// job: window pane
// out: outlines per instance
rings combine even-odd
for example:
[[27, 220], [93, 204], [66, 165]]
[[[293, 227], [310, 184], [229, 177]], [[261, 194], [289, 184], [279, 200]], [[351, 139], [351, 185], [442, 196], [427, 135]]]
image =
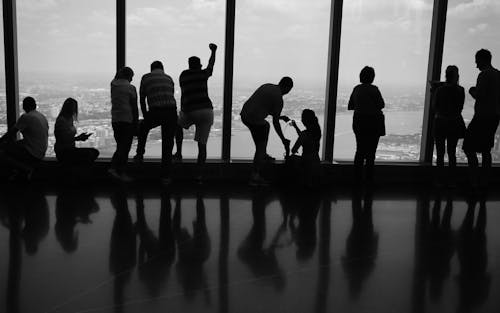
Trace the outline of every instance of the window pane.
[[[500, 20], [498, 19], [500, 12], [500, 2], [496, 1], [481, 1], [449, 0], [448, 4], [447, 21], [444, 48], [442, 72], [442, 79], [444, 82], [445, 76], [445, 70], [448, 65], [454, 65], [458, 66], [460, 74], [460, 85], [464, 87], [466, 92], [466, 96], [463, 113], [466, 124], [468, 124], [472, 118], [474, 111], [474, 100], [467, 92], [469, 88], [476, 85], [476, 81], [479, 71], [476, 67], [475, 60], [475, 53], [482, 48], [488, 49], [492, 53], [493, 57], [492, 63], [495, 68], [500, 68], [500, 42], [497, 40], [500, 33]], [[492, 151], [493, 161], [500, 162], [499, 134], [497, 129], [496, 144]], [[457, 161], [462, 162], [467, 162], [465, 155], [461, 148], [462, 144], [460, 139], [457, 149]]]
[[[277, 84], [282, 76], [290, 76], [294, 81], [294, 86], [290, 93], [284, 96], [284, 107], [282, 113], [298, 121], [299, 127], [304, 128], [300, 122], [300, 116], [303, 109], [308, 108], [313, 109], [318, 117], [321, 127], [323, 127], [328, 46], [328, 33], [330, 14], [330, 1], [326, 0], [237, 0], [236, 6], [234, 82], [233, 97], [233, 116], [231, 154], [232, 158], [252, 159], [255, 151], [249, 131], [240, 120], [240, 113], [242, 105], [260, 85], [267, 83]], [[273, 129], [271, 128], [267, 153], [277, 158], [283, 158], [284, 150], [281, 142]], [[282, 122], [282, 128], [286, 137], [294, 142], [297, 136], [294, 129]]]
[[[1, 40], [0, 47], [0, 134], [3, 135], [7, 131], [6, 104], [6, 99], [5, 76], [5, 67], [4, 46], [4, 42], [5, 41]], [[3, 38], [4, 35], [3, 30], [3, 6], [0, 6], [0, 34]]]
[[352, 111], [347, 111], [347, 104], [352, 90], [359, 82], [359, 72], [366, 65], [374, 67], [376, 74], [374, 84], [379, 87], [386, 104], [384, 111], [387, 136], [380, 138], [376, 156], [378, 160], [403, 161], [417, 161], [419, 157], [425, 92], [433, 1], [429, 0], [415, 1], [374, 0], [367, 1], [359, 0], [355, 1], [344, 1], [339, 77], [339, 89], [337, 103], [334, 158], [341, 160], [353, 160], [356, 143], [352, 128]]
[[[173, 0], [169, 1], [153, 0], [129, 0], [127, 4], [127, 63], [135, 72], [134, 83], [139, 90], [141, 76], [150, 71], [151, 61], [158, 60], [163, 63], [165, 71], [174, 81], [178, 111], [180, 108], [180, 97], [179, 76], [183, 70], [188, 69], [188, 59], [191, 55], [200, 57], [203, 67], [207, 66], [210, 53], [208, 46], [211, 42], [216, 43], [218, 47], [213, 75], [208, 81], [209, 96], [213, 103], [214, 111], [214, 122], [207, 145], [207, 154], [209, 158], [220, 158], [221, 152], [223, 83], [224, 53], [225, 19], [225, 0], [197, 1]], [[160, 127], [150, 131], [146, 147], [146, 157], [161, 157], [161, 136]], [[197, 156], [197, 146], [193, 139], [195, 127], [193, 126], [188, 130], [184, 132], [183, 157], [192, 158]]]
[[78, 132], [91, 132], [95, 135], [78, 145], [98, 148], [103, 156], [110, 156], [114, 150], [114, 141], [111, 126], [109, 84], [115, 73], [115, 0], [58, 1], [17, 0], [20, 100], [29, 95], [36, 99], [40, 111], [48, 118], [50, 127], [49, 148], [46, 156], [54, 156], [53, 147], [55, 140], [53, 133], [54, 123], [64, 100], [68, 97], [74, 97], [79, 103], [79, 121], [76, 125]]

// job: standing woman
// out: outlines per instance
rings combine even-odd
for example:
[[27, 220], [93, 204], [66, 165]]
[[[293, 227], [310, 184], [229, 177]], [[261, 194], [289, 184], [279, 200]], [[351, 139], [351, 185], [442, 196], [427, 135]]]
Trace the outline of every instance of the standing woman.
[[78, 120], [78, 104], [76, 100], [72, 98], [67, 98], [64, 102], [62, 107], [56, 120], [54, 132], [56, 140], [54, 148], [58, 161], [62, 163], [71, 164], [91, 164], [96, 160], [99, 154], [98, 150], [94, 148], [77, 148], [74, 143], [77, 141], [85, 141], [90, 137], [91, 133], [82, 133], [76, 137], [77, 132], [73, 122]]
[[128, 160], [128, 155], [130, 151], [134, 135], [137, 129], [138, 117], [137, 95], [136, 88], [131, 83], [134, 73], [130, 67], [122, 67], [117, 73], [111, 84], [111, 102], [112, 106], [111, 110], [112, 122], [112, 126], [116, 143], [116, 150], [112, 157], [110, 169], [108, 171], [112, 177], [127, 182], [133, 181], [131, 177], [124, 173]]
[[365, 176], [368, 184], [373, 183], [373, 171], [376, 151], [380, 136], [385, 136], [385, 127], [384, 116], [382, 110], [385, 106], [384, 101], [378, 87], [372, 84], [375, 77], [375, 72], [372, 67], [366, 66], [361, 70], [359, 75], [361, 83], [354, 88], [349, 100], [348, 106], [348, 110], [354, 110], [353, 121], [353, 129], [356, 139], [356, 151], [354, 160], [355, 176], [356, 183], [361, 183], [363, 179], [363, 168], [366, 159]]
[[[446, 68], [445, 76], [446, 80], [444, 84], [437, 88], [433, 99], [433, 103], [435, 110], [435, 126], [434, 133], [437, 159], [438, 179], [438, 184], [443, 184], [446, 176], [453, 177], [456, 166], [456, 147], [459, 138], [463, 138], [465, 134], [465, 124], [462, 116], [462, 112], [464, 104], [465, 96], [464, 88], [459, 85], [459, 72], [458, 67], [451, 65]], [[450, 170], [449, 176], [444, 174], [444, 158], [445, 150], [447, 150]]]

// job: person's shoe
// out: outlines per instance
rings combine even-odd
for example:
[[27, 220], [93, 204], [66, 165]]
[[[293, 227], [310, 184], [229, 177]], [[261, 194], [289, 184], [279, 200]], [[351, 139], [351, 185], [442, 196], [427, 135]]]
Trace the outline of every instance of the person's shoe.
[[128, 183], [130, 183], [134, 181], [134, 179], [128, 175], [124, 173], [123, 172], [120, 176], [120, 178], [123, 182]]
[[134, 162], [140, 164], [141, 162], [142, 164], [144, 160], [143, 155], [136, 154], [133, 158], [133, 160]]
[[178, 152], [176, 153], [172, 156], [172, 160], [175, 162], [180, 163], [182, 163], [183, 157], [182, 159], [182, 154]]
[[276, 159], [273, 157], [267, 154], [265, 154], [263, 158], [264, 161], [267, 162], [274, 162]]
[[113, 168], [109, 168], [108, 170], [108, 174], [114, 179], [121, 180], [121, 176], [120, 175], [117, 171], [117, 170]]

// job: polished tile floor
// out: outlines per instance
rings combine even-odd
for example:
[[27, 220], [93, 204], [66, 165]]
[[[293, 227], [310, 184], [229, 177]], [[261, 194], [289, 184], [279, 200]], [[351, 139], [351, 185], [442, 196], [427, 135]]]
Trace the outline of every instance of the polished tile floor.
[[380, 188], [372, 193], [354, 194], [348, 191], [329, 190], [316, 193], [307, 193], [300, 190], [253, 190], [245, 186], [220, 186], [204, 187], [183, 186], [166, 192], [152, 187], [121, 187], [95, 186], [79, 190], [59, 187], [31, 186], [25, 191], [13, 187], [0, 193], [0, 312], [294, 312], [500, 312], [500, 195], [490, 195], [488, 199], [465, 198], [458, 192], [436, 192], [432, 190]]

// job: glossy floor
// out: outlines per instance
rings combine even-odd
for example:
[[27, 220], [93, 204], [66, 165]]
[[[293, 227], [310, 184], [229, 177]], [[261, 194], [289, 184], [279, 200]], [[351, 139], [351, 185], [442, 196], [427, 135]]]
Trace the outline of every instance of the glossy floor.
[[185, 186], [168, 192], [142, 187], [117, 188], [97, 187], [74, 191], [57, 188], [36, 192], [37, 187], [31, 187], [29, 191], [7, 190], [0, 195], [0, 312], [87, 312], [416, 312], [500, 312], [500, 203], [494, 195], [486, 199], [466, 199], [458, 195], [422, 190], [396, 191], [390, 188], [381, 188], [371, 194], [358, 195], [330, 190], [313, 194], [295, 190], [255, 190], [242, 186], [210, 186], [210, 190]]

